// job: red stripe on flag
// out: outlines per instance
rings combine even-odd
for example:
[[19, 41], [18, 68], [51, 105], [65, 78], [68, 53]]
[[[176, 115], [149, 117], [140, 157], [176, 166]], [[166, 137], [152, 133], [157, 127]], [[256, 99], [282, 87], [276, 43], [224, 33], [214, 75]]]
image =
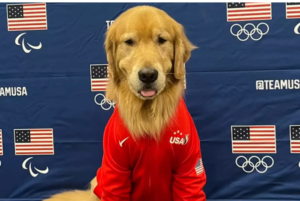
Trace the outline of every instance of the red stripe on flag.
[[21, 152], [16, 155], [47, 155], [54, 154], [54, 152]]
[[30, 129], [30, 131], [39, 132], [52, 132], [52, 130], [50, 129]]
[[266, 127], [262, 126], [250, 126], [250, 128], [263, 129], [271, 129], [271, 128], [275, 129], [275, 126], [264, 126]]
[[233, 142], [233, 144], [274, 144], [274, 142]]
[[54, 141], [50, 140], [52, 141], [32, 141], [29, 143], [52, 143]]
[[[30, 20], [9, 20], [9, 22], [38, 22], [43, 21], [41, 22], [46, 22], [46, 19], [34, 19]], [[11, 25], [13, 25], [12, 23]]]
[[231, 14], [227, 15], [230, 17], [239, 16], [247, 16], [251, 17], [252, 15], [256, 16], [254, 15], [270, 15], [270, 13], [253, 13], [249, 14]]
[[300, 14], [298, 15], [288, 16], [288, 18], [300, 18]]
[[254, 146], [242, 146], [244, 147], [239, 146], [235, 146], [234, 145], [235, 149], [241, 148], [245, 149], [243, 148], [247, 149], [246, 148], [252, 149], [253, 148], [265, 148], [263, 149], [271, 148], [275, 148], [275, 146], [258, 146], [260, 147]]
[[[288, 14], [292, 14], [297, 13], [300, 14], [300, 11], [290, 11], [286, 13]], [[294, 15], [290, 15], [292, 16]]]
[[[46, 12], [44, 11], [37, 11], [35, 12], [24, 12], [24, 16], [26, 13], [26, 17], [27, 16], [31, 14], [45, 14], [46, 16]], [[36, 17], [36, 15], [32, 15], [32, 17]]]
[[13, 31], [14, 29], [14, 31], [18, 30], [22, 31], [20, 30], [44, 30], [48, 27], [33, 27], [31, 28], [9, 28], [9, 31]]
[[32, 18], [45, 17], [46, 15], [47, 14], [43, 15], [33, 15], [35, 16], [29, 15], [23, 17], [25, 18]]
[[30, 144], [32, 145], [18, 145], [18, 147], [28, 147], [41, 146], [46, 147], [49, 146], [47, 147], [51, 146], [51, 147], [54, 145], [50, 144], [46, 144], [40, 145]]
[[[274, 130], [254, 130], [252, 129], [257, 129], [259, 128], [251, 127], [250, 126], [251, 132], [252, 133], [258, 133], [262, 132], [269, 133], [274, 133]], [[269, 128], [272, 129], [274, 128]]]
[[252, 150], [246, 151], [248, 150], [244, 150], [242, 151], [233, 151], [233, 153], [276, 153], [274, 151], [270, 150], [266, 150], [262, 152], [263, 151], [257, 150]]
[[242, 12], [246, 12], [261, 11], [270, 11], [270, 9], [246, 9], [244, 10], [228, 10], [228, 13], [235, 13], [236, 12], [237, 13]]
[[31, 139], [52, 139], [52, 137], [31, 137]]
[[35, 10], [45, 10], [45, 6], [44, 8], [38, 7], [36, 8], [23, 8], [24, 11]]
[[21, 24], [13, 24], [9, 25], [12, 27], [17, 26], [28, 26], [41, 25], [47, 25], [47, 23], [23, 23]]
[[270, 8], [270, 4], [266, 4], [252, 5], [246, 4], [246, 8], [250, 8], [254, 7], [252, 8], [259, 7], [265, 7], [269, 6]]
[[287, 6], [287, 8], [285, 9], [290, 10], [300, 9], [300, 5], [296, 5], [298, 6]]
[[[32, 151], [39, 150], [39, 148], [32, 148], [28, 149], [15, 149], [18, 151]], [[54, 150], [51, 148], [43, 148], [43, 150]]]
[[42, 3], [38, 4], [23, 4], [24, 9], [26, 7], [39, 6], [44, 6], [47, 4], [45, 3]]
[[257, 138], [255, 139], [251, 139], [251, 141], [274, 141], [275, 138], [272, 139], [268, 138]]
[[252, 17], [238, 18], [233, 18], [227, 20], [229, 21], [242, 21], [257, 20], [264, 20], [271, 19], [271, 16], [266, 16], [268, 17]]

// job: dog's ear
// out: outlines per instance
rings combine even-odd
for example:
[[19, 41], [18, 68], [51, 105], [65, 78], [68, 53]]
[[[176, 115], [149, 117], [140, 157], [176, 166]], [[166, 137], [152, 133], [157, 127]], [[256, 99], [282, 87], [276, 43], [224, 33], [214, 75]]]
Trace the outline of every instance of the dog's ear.
[[191, 55], [191, 51], [197, 48], [196, 46], [195, 46], [190, 42], [185, 34], [184, 29], [182, 25], [178, 23], [175, 23], [176, 25], [174, 29], [175, 31], [174, 50], [174, 77], [177, 79], [183, 79], [185, 75], [185, 69], [184, 65], [189, 59]]
[[116, 56], [117, 44], [116, 46], [117, 43], [115, 39], [115, 31], [113, 27], [113, 25], [111, 25], [106, 33], [105, 44], [105, 48], [108, 64], [108, 68], [109, 82], [106, 89], [105, 95], [108, 100], [117, 101], [117, 93], [115, 93], [116, 89], [117, 85], [118, 87], [119, 77], [119, 73], [118, 75], [119, 70], [117, 64]]
[[114, 37], [114, 31], [111, 26], [108, 30], [106, 34], [105, 43], [105, 49], [108, 63], [109, 67], [109, 69], [108, 71], [110, 79], [114, 79], [113, 80], [115, 83], [117, 80], [117, 74], [118, 68], [117, 70], [116, 53], [116, 43]]

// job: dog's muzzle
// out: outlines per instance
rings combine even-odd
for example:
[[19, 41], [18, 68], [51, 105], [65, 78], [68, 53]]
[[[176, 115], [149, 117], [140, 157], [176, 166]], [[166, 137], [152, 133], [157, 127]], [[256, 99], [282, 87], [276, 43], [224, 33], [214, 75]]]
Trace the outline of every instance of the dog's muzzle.
[[146, 84], [148, 84], [152, 83], [156, 81], [158, 77], [158, 71], [156, 69], [152, 68], [145, 68], [141, 70], [138, 73], [140, 81], [141, 81]]
[[155, 85], [155, 81], [157, 80], [158, 76], [158, 71], [155, 69], [150, 67], [146, 67], [146, 68], [141, 69], [138, 73], [139, 80], [143, 83], [144, 87], [143, 88], [140, 92], [140, 94], [144, 97], [153, 97], [157, 92]]

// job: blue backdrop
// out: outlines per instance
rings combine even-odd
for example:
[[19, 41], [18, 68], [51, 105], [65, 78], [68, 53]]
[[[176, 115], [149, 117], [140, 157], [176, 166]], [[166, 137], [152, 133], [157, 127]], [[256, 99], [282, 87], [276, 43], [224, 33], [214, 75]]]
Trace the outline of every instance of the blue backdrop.
[[[299, 140], [300, 110], [300, 55], [300, 23], [300, 5], [281, 3], [252, 4], [244, 3], [157, 3], [151, 4], [164, 10], [184, 26], [188, 37], [199, 48], [194, 51], [190, 60], [186, 65], [186, 102], [198, 130], [200, 138], [204, 164], [208, 179], [205, 191], [209, 200], [299, 200], [300, 173], [299, 162], [300, 145], [296, 146]], [[140, 4], [118, 3], [86, 3], [8, 4], [1, 3], [0, 8], [0, 174], [0, 200], [20, 199], [24, 201], [39, 200], [49, 195], [65, 189], [83, 189], [90, 180], [94, 177], [102, 159], [102, 140], [104, 127], [113, 110], [113, 103], [105, 102], [99, 89], [92, 89], [91, 68], [98, 65], [105, 66], [107, 61], [103, 45], [105, 32], [114, 19], [127, 9]], [[234, 129], [241, 132], [240, 136]]]

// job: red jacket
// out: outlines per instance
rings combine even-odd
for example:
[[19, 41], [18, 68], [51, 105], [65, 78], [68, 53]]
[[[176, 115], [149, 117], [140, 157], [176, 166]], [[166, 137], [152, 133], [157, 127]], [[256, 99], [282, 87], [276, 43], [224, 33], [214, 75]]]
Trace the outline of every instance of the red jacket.
[[103, 145], [104, 149], [104, 154], [101, 168], [97, 172], [97, 178], [98, 184], [93, 192], [103, 201], [206, 201], [206, 197], [203, 188], [206, 182], [206, 176], [202, 161], [199, 138], [193, 121], [186, 107], [184, 100], [181, 99], [174, 118], [174, 123], [169, 125], [163, 135], [162, 139], [158, 142], [148, 138], [135, 142], [124, 125], [116, 107], [105, 129]]

